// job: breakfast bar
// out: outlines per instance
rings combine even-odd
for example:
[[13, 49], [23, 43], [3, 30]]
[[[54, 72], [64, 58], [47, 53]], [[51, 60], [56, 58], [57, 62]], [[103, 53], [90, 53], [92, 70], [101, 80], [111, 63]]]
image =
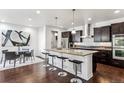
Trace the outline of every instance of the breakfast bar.
[[[75, 74], [74, 69], [74, 64], [69, 61], [69, 59], [72, 60], [78, 60], [83, 62], [79, 65], [78, 66], [77, 71], [78, 69], [77, 74], [77, 76], [83, 79], [88, 80], [93, 76], [92, 65], [93, 64], [92, 61], [92, 57], [93, 53], [96, 53], [97, 51], [84, 50], [66, 49], [46, 49], [46, 52], [47, 50], [50, 54], [54, 55], [69, 58], [65, 60], [63, 64], [64, 66], [63, 65], [63, 70], [64, 70], [70, 73]], [[61, 60], [56, 57], [54, 59], [54, 66], [59, 67], [57, 68], [61, 68]], [[49, 57], [49, 64], [52, 64], [52, 59], [53, 58]]]

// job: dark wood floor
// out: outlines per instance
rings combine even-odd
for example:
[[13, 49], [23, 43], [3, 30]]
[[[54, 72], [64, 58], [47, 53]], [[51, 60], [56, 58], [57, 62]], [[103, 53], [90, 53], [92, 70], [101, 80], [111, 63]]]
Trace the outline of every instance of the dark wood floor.
[[124, 83], [124, 68], [120, 68], [112, 66], [100, 64], [97, 64], [97, 70], [94, 74], [93, 78], [92, 78], [87, 82], [94, 83]]
[[[57, 75], [59, 71], [60, 73], [61, 69], [58, 68], [57, 70], [53, 72], [48, 70], [50, 68], [44, 68], [43, 65], [45, 63], [39, 63], [31, 65], [30, 65], [17, 68], [3, 71], [0, 72], [0, 82], [17, 83], [31, 83], [29, 82], [36, 83], [69, 83], [71, 78], [72, 78], [75, 76], [67, 72], [68, 74], [68, 76], [66, 77], [60, 77]], [[86, 81], [82, 79], [82, 82], [86, 82]]]
[[[59, 68], [57, 71], [53, 72], [49, 71], [48, 68], [44, 68], [42, 67], [43, 63], [38, 63], [36, 64], [30, 65], [17, 68], [3, 71], [0, 71], [0, 82], [11, 83], [31, 83], [29, 82], [36, 83], [69, 83], [71, 78], [75, 77], [71, 74], [69, 72], [67, 77], [60, 77], [57, 75], [59, 71], [61, 71]], [[97, 71], [98, 72], [94, 73], [93, 79], [92, 77], [89, 81], [81, 80], [84, 82], [92, 83], [96, 83], [113, 82], [124, 82], [124, 69], [114, 67], [101, 64], [98, 64], [97, 69]]]

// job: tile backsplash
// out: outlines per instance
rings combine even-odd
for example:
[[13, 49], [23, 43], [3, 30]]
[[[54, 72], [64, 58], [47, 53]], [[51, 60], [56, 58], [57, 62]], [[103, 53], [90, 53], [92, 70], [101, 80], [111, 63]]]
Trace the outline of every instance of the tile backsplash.
[[82, 46], [102, 46], [111, 47], [112, 45], [112, 43], [110, 42], [94, 42], [94, 38], [85, 38], [84, 37], [83, 42], [81, 42], [77, 43], [79, 42], [75, 43], [75, 45]]

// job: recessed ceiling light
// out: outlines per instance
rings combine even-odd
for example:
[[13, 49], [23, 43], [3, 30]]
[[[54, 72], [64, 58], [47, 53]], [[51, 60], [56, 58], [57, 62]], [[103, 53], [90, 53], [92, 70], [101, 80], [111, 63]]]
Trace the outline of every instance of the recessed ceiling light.
[[29, 21], [32, 21], [32, 18], [28, 18]]
[[93, 18], [88, 18], [88, 21], [91, 21], [92, 19]]
[[114, 13], [117, 14], [121, 11], [119, 10], [115, 10]]
[[72, 21], [72, 26], [74, 24]]
[[1, 20], [1, 22], [5, 22], [5, 20]]
[[31, 26], [33, 25], [28, 25]]
[[36, 13], [39, 14], [40, 14], [40, 10], [37, 10]]

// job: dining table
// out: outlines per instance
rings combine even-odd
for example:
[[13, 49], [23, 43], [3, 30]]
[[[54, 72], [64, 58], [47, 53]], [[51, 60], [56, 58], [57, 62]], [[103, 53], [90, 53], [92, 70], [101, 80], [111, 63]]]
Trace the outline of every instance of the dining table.
[[16, 54], [20, 56], [20, 64], [22, 59], [23, 59], [23, 63], [25, 63], [25, 55], [24, 57], [25, 53], [29, 53], [31, 51], [27, 50], [18, 50], [20, 51], [13, 50], [9, 50], [6, 52], [16, 52]]

